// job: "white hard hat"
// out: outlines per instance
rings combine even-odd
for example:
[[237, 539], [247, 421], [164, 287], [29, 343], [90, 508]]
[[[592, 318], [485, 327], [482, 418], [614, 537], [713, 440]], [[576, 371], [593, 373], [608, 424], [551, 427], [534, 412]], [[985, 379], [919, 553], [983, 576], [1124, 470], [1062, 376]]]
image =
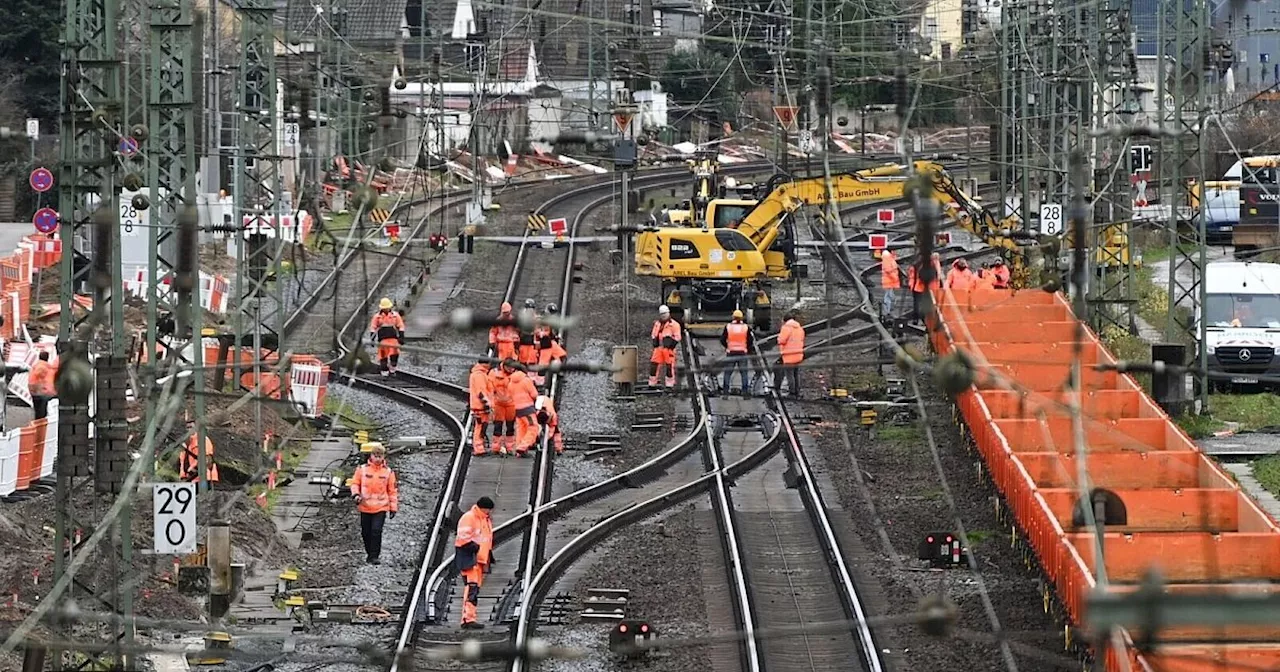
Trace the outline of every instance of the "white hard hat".
[[669, 307], [664, 304], [659, 306], [658, 311], [658, 315], [667, 315], [671, 313]]

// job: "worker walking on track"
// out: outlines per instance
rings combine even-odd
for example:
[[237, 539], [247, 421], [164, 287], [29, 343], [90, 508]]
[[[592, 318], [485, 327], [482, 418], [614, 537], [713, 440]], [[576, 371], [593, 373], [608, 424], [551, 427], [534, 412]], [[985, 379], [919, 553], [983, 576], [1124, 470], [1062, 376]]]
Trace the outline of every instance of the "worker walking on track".
[[[187, 430], [190, 434], [182, 452], [179, 456], [179, 465], [178, 470], [182, 480], [192, 483], [199, 483], [201, 479], [199, 469], [199, 446], [197, 430], [194, 422], [187, 420]], [[204, 448], [206, 472], [206, 479], [209, 484], [219, 482], [219, 473], [214, 454], [214, 445], [211, 439], [206, 435], [204, 442]]]
[[882, 300], [882, 317], [887, 319], [892, 317], [893, 310], [897, 291], [901, 288], [901, 281], [898, 260], [891, 250], [886, 249], [881, 252], [880, 262], [881, 266], [881, 286], [884, 293]]
[[41, 351], [38, 359], [32, 367], [28, 375], [28, 389], [32, 399], [32, 405], [35, 420], [47, 417], [47, 410], [48, 402], [56, 396], [55, 378], [56, 368], [50, 361], [50, 354], [46, 351]]
[[386, 449], [381, 443], [374, 442], [361, 445], [361, 450], [368, 453], [368, 461], [357, 468], [351, 482], [351, 493], [360, 513], [361, 532], [368, 563], [376, 565], [380, 563], [382, 532], [387, 517], [394, 519], [398, 510], [398, 495], [397, 478], [394, 472], [386, 463]]
[[526, 373], [513, 362], [503, 362], [503, 368], [507, 370], [510, 394], [515, 411], [516, 433], [516, 457], [523, 457], [536, 445], [540, 428], [536, 420], [538, 389]]
[[534, 299], [526, 299], [522, 311], [522, 316], [534, 325], [527, 330], [519, 329], [519, 342], [517, 351], [518, 362], [526, 367], [536, 365], [538, 359], [537, 342], [540, 327], [536, 324], [537, 316]]
[[492, 418], [493, 407], [492, 394], [492, 388], [489, 375], [490, 367], [486, 360], [481, 359], [471, 368], [468, 385], [469, 395], [469, 407], [473, 420], [473, 455], [478, 456], [483, 455], [487, 452], [486, 445], [486, 432]]
[[492, 449], [504, 456], [514, 449], [515, 421], [516, 408], [513, 403], [508, 372], [508, 366], [514, 367], [514, 359], [505, 359], [500, 366], [490, 371], [489, 375], [492, 409], [493, 434]]
[[[539, 386], [544, 385], [547, 367], [554, 363], [563, 362], [567, 356], [567, 352], [562, 346], [559, 339], [548, 326], [539, 336], [538, 347], [538, 365], [541, 370], [535, 375], [531, 376]], [[548, 315], [555, 315], [558, 310], [556, 304], [549, 304], [546, 309]]]
[[681, 328], [678, 322], [671, 319], [670, 310], [666, 305], [661, 305], [658, 310], [658, 319], [654, 322], [651, 332], [653, 351], [651, 358], [651, 373], [649, 377], [649, 387], [657, 387], [664, 365], [666, 368], [665, 385], [667, 389], [675, 389], [677, 377], [676, 370], [676, 351], [681, 339]]
[[[489, 345], [495, 351], [495, 355], [499, 360], [514, 359], [517, 354], [516, 347], [520, 338], [519, 328], [513, 323], [492, 326], [490, 330], [489, 337]], [[514, 320], [511, 303], [503, 302], [500, 308], [499, 319]]]
[[556, 454], [562, 454], [564, 450], [563, 437], [558, 424], [558, 416], [552, 398], [545, 394], [540, 394], [535, 402], [536, 418], [539, 425], [545, 429], [547, 440], [555, 449]]
[[461, 627], [465, 629], [483, 629], [484, 625], [477, 621], [478, 594], [483, 582], [484, 575], [495, 560], [492, 553], [493, 534], [491, 513], [494, 507], [494, 501], [487, 496], [479, 498], [474, 506], [459, 518], [455, 541], [455, 563], [464, 583]]
[[388, 298], [381, 298], [379, 305], [379, 312], [374, 315], [371, 321], [369, 330], [378, 344], [377, 356], [381, 370], [381, 375], [387, 376], [395, 372], [398, 365], [400, 349], [403, 343], [405, 327], [403, 319], [398, 312], [393, 310], [393, 302]]
[[743, 321], [744, 315], [741, 310], [735, 310], [732, 315], [732, 321], [727, 324], [720, 337], [720, 341], [726, 351], [726, 369], [723, 376], [722, 392], [727, 395], [730, 389], [731, 377], [735, 369], [740, 369], [742, 383], [741, 394], [746, 397], [749, 393], [749, 377], [750, 371], [749, 356], [754, 340], [750, 326]]
[[784, 379], [789, 376], [790, 380], [790, 395], [798, 398], [800, 387], [799, 376], [800, 366], [804, 358], [805, 336], [805, 330], [798, 320], [798, 312], [793, 309], [786, 314], [786, 320], [780, 329], [777, 341], [781, 357], [780, 365], [774, 375], [775, 389], [781, 395]]

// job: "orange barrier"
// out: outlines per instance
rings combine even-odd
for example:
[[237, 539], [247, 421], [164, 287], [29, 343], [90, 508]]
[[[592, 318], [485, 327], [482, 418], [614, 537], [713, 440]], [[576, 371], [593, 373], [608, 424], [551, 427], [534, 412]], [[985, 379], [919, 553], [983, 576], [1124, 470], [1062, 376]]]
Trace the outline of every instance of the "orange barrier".
[[[1125, 524], [1107, 525], [1102, 544], [1109, 591], [1131, 592], [1151, 568], [1158, 568], [1170, 592], [1248, 590], [1265, 593], [1279, 589], [1266, 584], [1280, 580], [1280, 528], [1145, 394], [1131, 376], [1092, 367], [1116, 362], [1092, 332], [1079, 326], [1063, 296], [1036, 291], [982, 290], [967, 292], [937, 291], [936, 296], [941, 322], [930, 338], [939, 354], [961, 349], [978, 369], [975, 385], [956, 397], [956, 404], [992, 477], [1073, 623], [1084, 623], [1086, 598], [1096, 587], [1095, 534], [1083, 526], [1076, 441], [1064, 392], [1077, 351], [1082, 365], [1080, 404], [1084, 412], [1085, 468], [1092, 488], [1106, 488], [1124, 504]], [[1177, 627], [1161, 629], [1157, 648], [1139, 655], [1131, 642], [1142, 633], [1121, 633], [1122, 650], [1106, 652], [1106, 669], [1183, 671], [1210, 669], [1233, 672], [1280, 666], [1280, 625], [1224, 628]]]

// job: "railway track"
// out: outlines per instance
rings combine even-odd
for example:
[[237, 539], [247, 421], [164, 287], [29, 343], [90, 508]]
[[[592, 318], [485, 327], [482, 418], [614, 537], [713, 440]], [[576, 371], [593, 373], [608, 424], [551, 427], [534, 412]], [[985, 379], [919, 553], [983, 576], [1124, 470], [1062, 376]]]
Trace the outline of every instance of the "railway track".
[[[472, 459], [465, 438], [470, 432], [470, 418], [466, 418], [439, 500], [435, 519], [405, 614], [397, 644], [397, 661], [405, 659], [404, 653], [413, 647], [418, 630], [423, 624], [444, 624], [459, 608], [460, 593], [453, 584], [451, 542], [452, 528], [463, 506], [482, 495], [492, 496], [498, 504], [494, 520], [503, 522], [495, 528], [495, 547], [500, 561], [486, 580], [480, 612], [493, 624], [511, 623], [516, 642], [523, 644], [531, 634], [540, 602], [560, 575], [547, 571], [555, 558], [554, 566], [564, 566], [566, 549], [580, 550], [584, 540], [561, 533], [547, 534], [552, 522], [572, 514], [575, 521], [598, 514], [602, 510], [597, 503], [622, 489], [634, 488], [637, 483], [659, 481], [642, 491], [647, 494], [690, 477], [689, 467], [677, 473], [667, 471], [690, 453], [692, 442], [686, 437], [661, 455], [627, 472], [559, 498], [552, 498], [554, 462], [544, 446], [533, 460]], [[525, 296], [544, 301], [555, 297], [568, 315], [571, 298], [574, 243], [547, 253], [525, 232], [503, 298], [519, 306]], [[548, 200], [538, 211], [582, 202], [572, 222], [573, 235], [577, 233], [591, 211], [613, 199], [612, 193], [590, 199], [590, 193], [613, 186], [607, 183], [582, 187]], [[701, 478], [714, 480], [713, 474], [735, 476], [761, 461], [759, 453], [750, 453], [706, 474]], [[683, 183], [686, 172], [640, 175], [632, 182], [637, 188]], [[656, 504], [649, 500], [626, 505], [620, 514], [652, 510]], [[519, 536], [522, 541], [518, 562], [512, 562], [504, 546]], [[733, 166], [728, 172], [758, 172], [768, 164]], [[564, 257], [560, 264], [540, 263], [546, 254]], [[550, 380], [554, 395], [561, 389], [558, 377]], [[674, 495], [657, 495], [656, 500], [670, 501]], [[608, 535], [593, 527], [596, 535]], [[684, 482], [688, 487], [697, 479]]]

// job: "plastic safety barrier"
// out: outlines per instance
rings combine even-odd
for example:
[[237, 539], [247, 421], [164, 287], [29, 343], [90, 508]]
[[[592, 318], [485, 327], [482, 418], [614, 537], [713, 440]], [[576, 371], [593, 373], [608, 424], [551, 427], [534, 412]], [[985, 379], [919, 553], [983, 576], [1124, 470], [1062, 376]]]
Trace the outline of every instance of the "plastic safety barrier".
[[[1096, 367], [1117, 361], [1087, 328], [1080, 339], [1077, 322], [1063, 296], [1036, 291], [981, 290], [936, 292], [941, 322], [930, 338], [939, 354], [962, 350], [977, 370], [976, 384], [956, 397], [957, 406], [997, 488], [1013, 514], [1073, 622], [1084, 623], [1087, 595], [1096, 588], [1095, 533], [1076, 524], [1081, 500], [1077, 479], [1079, 459], [1063, 391], [1076, 351], [1081, 353], [1085, 459], [1091, 488], [1107, 489], [1122, 505], [1124, 519], [1109, 520], [1102, 544], [1109, 591], [1132, 592], [1151, 568], [1158, 568], [1170, 591], [1272, 591], [1273, 582], [1280, 581], [1280, 528], [1146, 395], [1132, 377]], [[1224, 628], [1181, 627], [1160, 629], [1157, 647], [1139, 655], [1128, 632], [1123, 634], [1124, 650], [1107, 652], [1107, 669], [1182, 671], [1210, 669], [1233, 672], [1273, 668], [1280, 663], [1280, 621], [1273, 626]]]
[[321, 365], [318, 361], [311, 363], [303, 363], [294, 361], [291, 366], [291, 375], [289, 393], [289, 399], [296, 405], [303, 416], [314, 418], [319, 416], [323, 409], [324, 394], [327, 388], [327, 383], [329, 376], [329, 367]]

